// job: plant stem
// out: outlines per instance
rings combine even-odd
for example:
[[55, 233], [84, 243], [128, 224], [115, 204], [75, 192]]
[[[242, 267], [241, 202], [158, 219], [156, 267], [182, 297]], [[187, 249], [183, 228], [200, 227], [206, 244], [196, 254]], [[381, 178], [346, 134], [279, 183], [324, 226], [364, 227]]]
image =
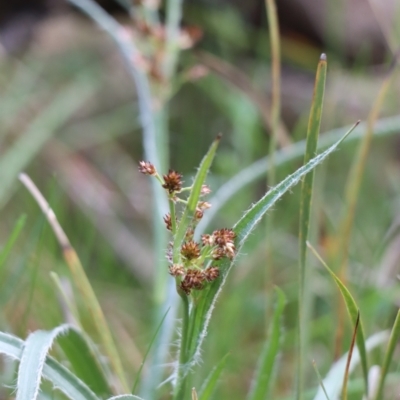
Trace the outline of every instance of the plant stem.
[[170, 211], [171, 223], [172, 234], [175, 234], [176, 232], [176, 220], [175, 205], [174, 201], [171, 199], [169, 199], [169, 207]]
[[181, 295], [183, 307], [182, 327], [180, 349], [180, 350], [177, 381], [176, 384], [174, 396], [174, 400], [180, 400], [184, 399], [185, 392], [186, 388], [186, 382], [187, 372], [186, 368], [188, 351], [187, 350], [189, 327], [189, 302], [188, 297], [185, 293]]

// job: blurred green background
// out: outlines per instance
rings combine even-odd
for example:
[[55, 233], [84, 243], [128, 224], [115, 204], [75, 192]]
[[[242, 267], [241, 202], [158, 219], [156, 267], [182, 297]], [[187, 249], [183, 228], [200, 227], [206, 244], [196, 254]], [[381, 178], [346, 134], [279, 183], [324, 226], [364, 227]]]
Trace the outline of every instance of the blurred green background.
[[[0, 109], [0, 243], [5, 244], [19, 216], [26, 215], [26, 226], [0, 272], [1, 329], [23, 336], [36, 329], [50, 329], [66, 319], [49, 271], [56, 271], [61, 276], [69, 276], [53, 233], [33, 200], [17, 179], [18, 172], [27, 171], [47, 198], [81, 259], [121, 349], [130, 378], [138, 370], [153, 331], [153, 269], [151, 192], [149, 180], [138, 173], [137, 164], [144, 157], [135, 87], [113, 42], [94, 23], [66, 4], [57, 1], [25, 6], [22, 1], [12, 12], [1, 6]], [[214, 137], [222, 131], [223, 137], [208, 183], [214, 191], [235, 174], [268, 153], [271, 79], [269, 36], [264, 1], [184, 1], [183, 23], [189, 48], [181, 52], [169, 110], [169, 165], [182, 173], [189, 184], [202, 157]], [[328, 1], [277, 1], [281, 28], [282, 74], [282, 122], [294, 143], [305, 138], [316, 68], [321, 51], [328, 55], [328, 76], [321, 133], [366, 119], [400, 43], [399, 31], [400, 9], [395, 0], [386, 2], [346, 0]], [[297, 308], [298, 221], [299, 195], [298, 187], [273, 209], [272, 251], [268, 251], [263, 225], [251, 239], [229, 279], [214, 314], [196, 378], [199, 386], [210, 370], [227, 352], [230, 356], [215, 399], [243, 399], [248, 390], [257, 359], [265, 339], [272, 308], [271, 290], [275, 284], [282, 288], [289, 299], [284, 318], [286, 331], [274, 399], [291, 395], [295, 384], [294, 345]], [[363, 314], [367, 336], [390, 327], [399, 304], [398, 278], [400, 257], [400, 142], [397, 135], [374, 139], [363, 180], [350, 247], [349, 284]], [[316, 171], [312, 238], [328, 261], [335, 254], [339, 216], [343, 207], [344, 184], [358, 143], [347, 143]], [[334, 360], [334, 334], [336, 327], [337, 289], [315, 261], [310, 260], [312, 272], [306, 288], [311, 292], [307, 386], [312, 394], [319, 383], [310, 363], [315, 360], [323, 377]], [[212, 227], [231, 226], [245, 210], [267, 190], [266, 179], [262, 179], [241, 191], [215, 216]], [[126, 28], [145, 54], [152, 42], [129, 17], [122, 2], [103, 4]], [[379, 117], [397, 116], [399, 108], [399, 80], [395, 78]], [[278, 181], [301, 165], [300, 159], [278, 167]], [[351, 340], [351, 326], [345, 326], [345, 349]], [[165, 84], [154, 75], [154, 85], [160, 89]], [[355, 400], [362, 385], [352, 384]], [[378, 363], [382, 354], [377, 350], [373, 356]]]

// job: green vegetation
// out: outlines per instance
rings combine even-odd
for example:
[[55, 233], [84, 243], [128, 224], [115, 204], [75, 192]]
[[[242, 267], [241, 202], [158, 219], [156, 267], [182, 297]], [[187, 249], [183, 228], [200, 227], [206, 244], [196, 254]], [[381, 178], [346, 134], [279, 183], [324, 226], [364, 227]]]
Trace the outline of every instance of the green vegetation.
[[[201, 25], [205, 35], [203, 51], [194, 51], [200, 28], [180, 28], [184, 4], [177, 0], [167, 0], [161, 14], [150, 2], [119, 2], [130, 11], [129, 25], [123, 25], [91, 0], [69, 0], [87, 19], [70, 18], [83, 43], [29, 51], [22, 60], [6, 59], [1, 63], [2, 125], [0, 162], [2, 221], [0, 232], [0, 311], [1, 398], [32, 399], [119, 399], [170, 400], [247, 399], [379, 400], [395, 398], [399, 374], [396, 348], [400, 335], [397, 270], [400, 259], [397, 207], [400, 191], [395, 135], [400, 129], [400, 115], [379, 118], [397, 109], [395, 64], [385, 69], [384, 77], [376, 77], [366, 65], [345, 69], [329, 54], [314, 58], [319, 49], [304, 47], [304, 59], [299, 64], [297, 52], [280, 35], [274, 0], [264, 2], [269, 31], [253, 32], [231, 7], [213, 14], [202, 5], [185, 4], [185, 17]], [[288, 97], [282, 63], [309, 77], [310, 84], [295, 121], [285, 122], [285, 103], [299, 95], [295, 88]], [[343, 83], [338, 79], [372, 81], [367, 98], [358, 104], [359, 113], [341, 109], [341, 103], [354, 96], [348, 83], [347, 93], [335, 94], [332, 86]], [[257, 40], [258, 44], [245, 73], [234, 63]], [[266, 96], [261, 83], [269, 79], [271, 97]], [[207, 35], [213, 36], [213, 44], [207, 49]]]

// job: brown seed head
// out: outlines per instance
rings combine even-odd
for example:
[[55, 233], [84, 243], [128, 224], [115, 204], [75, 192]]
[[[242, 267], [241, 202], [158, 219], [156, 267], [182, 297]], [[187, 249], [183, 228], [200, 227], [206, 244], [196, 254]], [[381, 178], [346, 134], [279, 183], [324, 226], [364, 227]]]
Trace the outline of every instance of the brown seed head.
[[196, 209], [194, 216], [195, 220], [197, 220], [197, 221], [201, 220], [204, 214], [202, 210]]
[[174, 264], [170, 266], [169, 267], [169, 273], [173, 276], [183, 276], [185, 272], [185, 270], [183, 266], [178, 264]]
[[209, 282], [210, 282], [218, 278], [220, 274], [218, 267], [210, 267], [206, 269], [205, 268], [204, 273], [205, 279]]
[[141, 173], [148, 175], [155, 176], [157, 172], [156, 171], [155, 167], [152, 163], [143, 161], [141, 161], [139, 162], [139, 166], [138, 168]]
[[214, 260], [219, 260], [223, 258], [226, 255], [224, 249], [219, 247], [218, 247], [213, 250], [212, 256]]
[[172, 221], [170, 213], [169, 213], [167, 214], [163, 217], [163, 221], [164, 220], [167, 230], [172, 231]]
[[184, 278], [183, 281], [187, 287], [191, 289], [195, 289], [199, 290], [203, 288], [205, 280], [204, 272], [198, 269], [188, 269]]
[[175, 192], [179, 192], [181, 190], [182, 186], [182, 175], [179, 173], [175, 171], [170, 169], [168, 173], [169, 174], [163, 175], [164, 183], [162, 186], [164, 188], [171, 194]]
[[200, 255], [200, 249], [198, 244], [192, 240], [186, 242], [182, 245], [181, 252], [182, 256], [189, 260], [197, 259]]

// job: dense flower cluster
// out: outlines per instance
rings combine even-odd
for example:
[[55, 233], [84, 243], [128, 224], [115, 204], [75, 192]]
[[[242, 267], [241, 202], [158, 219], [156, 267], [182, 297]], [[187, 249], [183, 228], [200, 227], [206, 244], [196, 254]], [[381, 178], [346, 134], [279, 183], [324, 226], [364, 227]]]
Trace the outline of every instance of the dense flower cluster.
[[[175, 277], [179, 290], [189, 296], [193, 290], [202, 290], [207, 284], [216, 280], [220, 275], [220, 271], [217, 265], [215, 265], [216, 261], [226, 258], [231, 260], [235, 257], [236, 251], [234, 240], [236, 236], [233, 230], [225, 228], [216, 230], [211, 234], [205, 234], [201, 236], [200, 244], [193, 240], [195, 228], [206, 210], [212, 205], [202, 199], [198, 201], [191, 224], [186, 228], [185, 236], [182, 244], [177, 247], [178, 252], [174, 251], [174, 242], [171, 242], [167, 253], [167, 258], [170, 264], [169, 269], [169, 273]], [[168, 230], [175, 236], [176, 232], [174, 232], [179, 221], [175, 216], [175, 203], [187, 203], [187, 201], [176, 196], [185, 190], [188, 191], [192, 188], [182, 188], [182, 175], [176, 171], [170, 169], [167, 175], [159, 176], [154, 165], [148, 162], [141, 161], [139, 164], [139, 172], [156, 177], [167, 192], [170, 202], [171, 212], [164, 216], [164, 222]], [[199, 197], [203, 197], [211, 192], [207, 185], [203, 185]]]

